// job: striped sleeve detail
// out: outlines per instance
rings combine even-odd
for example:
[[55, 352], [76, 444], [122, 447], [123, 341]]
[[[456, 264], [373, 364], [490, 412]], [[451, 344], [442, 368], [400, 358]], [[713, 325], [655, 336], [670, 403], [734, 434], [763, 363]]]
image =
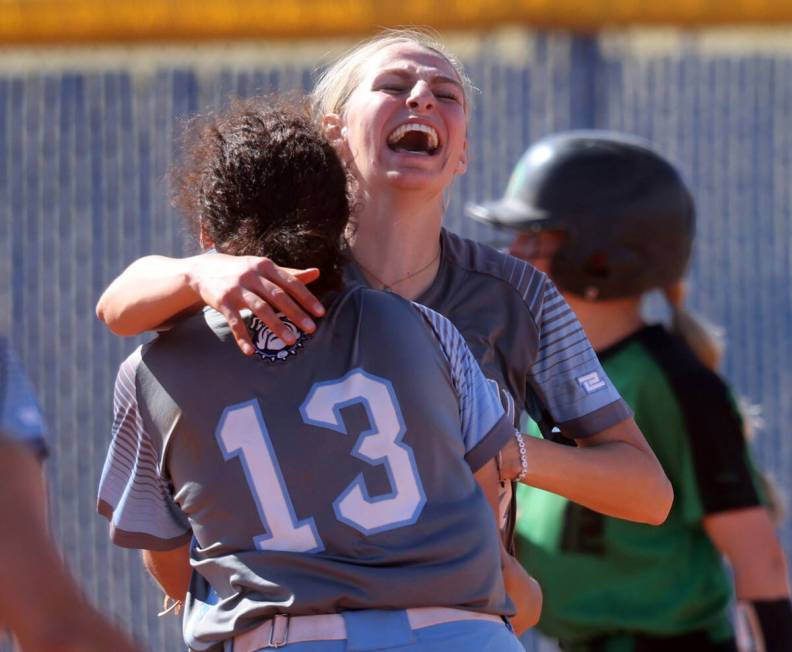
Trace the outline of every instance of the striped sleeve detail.
[[538, 302], [542, 299], [546, 276], [534, 267], [526, 262], [513, 257], [509, 256], [504, 264], [510, 264], [511, 268], [507, 272], [504, 270], [506, 278], [511, 285], [515, 288], [531, 311], [535, 312]]
[[157, 450], [150, 435], [146, 432], [138, 406], [135, 376], [142, 357], [139, 348], [120, 366], [114, 392], [114, 417], [112, 429], [112, 439], [101, 476], [98, 493], [98, 511], [110, 521], [110, 531], [112, 542], [125, 547], [158, 550], [172, 549], [190, 540], [191, 532], [186, 517], [173, 500], [168, 485], [160, 475]]
[[505, 413], [498, 394], [497, 385], [487, 381], [462, 336], [449, 320], [438, 313], [418, 304], [414, 304], [433, 330], [448, 361], [455, 392], [459, 398], [462, 433], [466, 460], [474, 472], [495, 456], [513, 434], [514, 429], [509, 418]]
[[599, 361], [575, 315], [552, 283], [545, 277], [542, 292], [532, 299], [535, 304], [540, 339], [536, 358], [530, 368], [529, 383], [539, 396], [555, 420], [569, 436], [577, 438], [593, 435], [629, 417], [631, 413], [600, 365]]

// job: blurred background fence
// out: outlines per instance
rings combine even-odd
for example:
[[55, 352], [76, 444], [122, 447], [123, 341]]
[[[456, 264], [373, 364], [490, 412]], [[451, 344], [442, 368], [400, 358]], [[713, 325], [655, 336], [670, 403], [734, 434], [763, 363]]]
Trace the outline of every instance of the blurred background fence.
[[[344, 42], [292, 42], [85, 48], [6, 48], [0, 58], [0, 327], [9, 334], [36, 385], [52, 434], [52, 456], [48, 463], [53, 529], [72, 567], [96, 602], [120, 619], [154, 651], [182, 650], [177, 618], [157, 619], [162, 598], [144, 574], [135, 554], [109, 546], [105, 521], [95, 514], [95, 490], [109, 439], [112, 388], [117, 365], [140, 341], [113, 337], [96, 320], [92, 311], [101, 290], [135, 257], [150, 253], [183, 254], [185, 238], [180, 219], [169, 206], [166, 173], [173, 157], [179, 125], [192, 112], [220, 106], [228, 98], [291, 88], [310, 88], [316, 67]], [[463, 202], [500, 195], [513, 165], [530, 142], [555, 130], [592, 127], [625, 130], [648, 138], [679, 164], [696, 193], [699, 212], [698, 240], [691, 276], [691, 304], [710, 320], [726, 328], [728, 344], [724, 372], [742, 396], [761, 406], [764, 426], [754, 445], [757, 458], [789, 494], [792, 489], [792, 256], [792, 30], [778, 28], [683, 31], [668, 29], [625, 29], [586, 35], [513, 28], [448, 35], [449, 47], [461, 55], [479, 92], [471, 125], [471, 167], [452, 192], [446, 226], [465, 235], [490, 241], [494, 233], [463, 218]], [[782, 532], [788, 554], [792, 553], [792, 531], [788, 521]]]

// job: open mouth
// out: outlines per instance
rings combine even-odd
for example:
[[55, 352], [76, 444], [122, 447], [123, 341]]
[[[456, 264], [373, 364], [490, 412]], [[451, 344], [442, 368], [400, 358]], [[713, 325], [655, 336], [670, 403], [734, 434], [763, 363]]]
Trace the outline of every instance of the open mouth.
[[436, 130], [432, 127], [424, 124], [412, 123], [399, 126], [391, 133], [387, 140], [387, 144], [392, 151], [418, 154], [433, 155], [439, 147], [439, 138]]

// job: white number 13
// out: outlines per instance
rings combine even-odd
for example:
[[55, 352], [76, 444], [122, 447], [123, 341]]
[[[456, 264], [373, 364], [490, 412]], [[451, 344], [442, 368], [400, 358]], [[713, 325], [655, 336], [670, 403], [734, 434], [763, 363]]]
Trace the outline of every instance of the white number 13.
[[[392, 490], [390, 494], [370, 496], [361, 472], [333, 502], [334, 513], [339, 520], [368, 535], [416, 523], [426, 501], [424, 491], [415, 463], [412, 449], [402, 441], [406, 430], [398, 402], [389, 381], [356, 369], [340, 379], [314, 385], [299, 410], [305, 423], [347, 434], [340, 412], [342, 408], [361, 403], [367, 414], [371, 427], [360, 435], [351, 454], [372, 465], [384, 465]], [[324, 547], [312, 517], [298, 520], [286, 487], [266, 424], [256, 400], [226, 407], [216, 430], [216, 437], [226, 460], [239, 456], [261, 520], [268, 533], [256, 536], [253, 541], [258, 549], [303, 552], [320, 552]]]

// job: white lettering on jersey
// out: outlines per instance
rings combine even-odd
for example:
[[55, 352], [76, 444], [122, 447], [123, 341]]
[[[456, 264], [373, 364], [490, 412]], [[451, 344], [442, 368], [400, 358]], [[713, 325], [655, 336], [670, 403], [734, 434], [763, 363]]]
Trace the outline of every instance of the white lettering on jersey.
[[225, 409], [216, 430], [216, 437], [225, 459], [239, 457], [260, 518], [268, 533], [254, 537], [254, 544], [260, 550], [270, 550], [304, 552], [319, 552], [325, 548], [317, 532], [313, 517], [298, 522], [282, 474], [260, 407], [254, 399], [247, 402], [234, 405]]
[[606, 387], [606, 383], [601, 377], [598, 372], [592, 372], [576, 379], [579, 384], [588, 395]]
[[[361, 473], [332, 503], [338, 519], [367, 535], [410, 525], [417, 521], [426, 502], [423, 486], [416, 466], [412, 449], [401, 441], [406, 431], [399, 403], [389, 381], [356, 369], [339, 379], [314, 385], [299, 410], [305, 423], [347, 434], [340, 412], [342, 408], [355, 404], [362, 404], [369, 418], [370, 430], [361, 433], [351, 454], [373, 465], [384, 465], [393, 491], [383, 496], [370, 496]], [[239, 458], [262, 523], [268, 533], [253, 537], [257, 549], [302, 552], [320, 552], [325, 549], [312, 517], [298, 520], [281, 471], [273, 445], [258, 403], [252, 400], [230, 406], [225, 409], [216, 430], [216, 437], [225, 459]]]
[[425, 504], [426, 500], [411, 448], [401, 441], [406, 430], [400, 408], [390, 382], [357, 368], [341, 379], [315, 385], [300, 408], [305, 423], [335, 430], [343, 434], [348, 434], [339, 412], [340, 408], [355, 404], [363, 404], [372, 428], [360, 435], [352, 451], [353, 455], [375, 466], [384, 464], [393, 490], [391, 494], [371, 498], [361, 473], [333, 503], [337, 518], [367, 535], [408, 525], [416, 522]]

